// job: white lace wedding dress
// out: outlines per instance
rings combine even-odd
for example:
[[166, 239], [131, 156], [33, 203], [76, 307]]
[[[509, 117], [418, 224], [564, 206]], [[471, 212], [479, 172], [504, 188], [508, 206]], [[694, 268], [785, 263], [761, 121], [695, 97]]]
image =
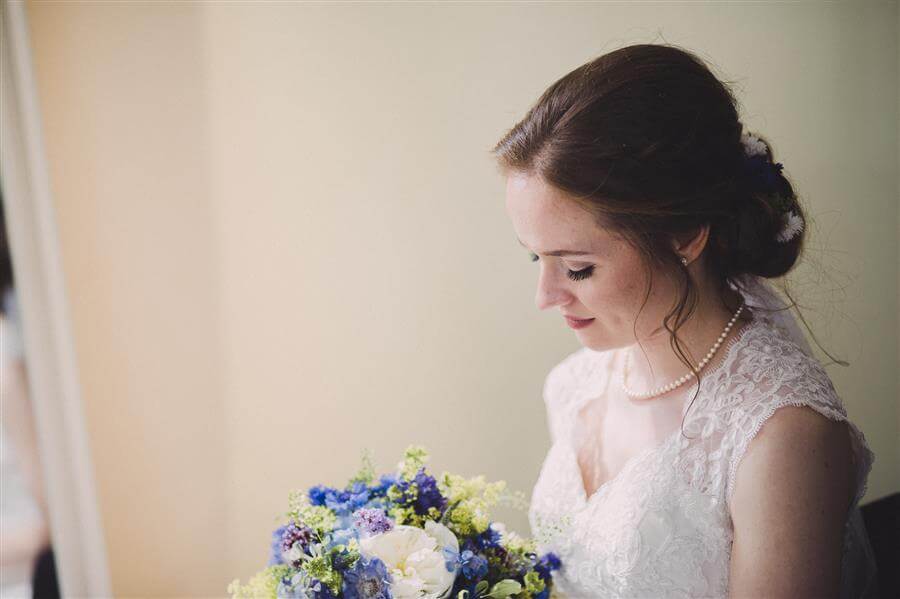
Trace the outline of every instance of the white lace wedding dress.
[[[558, 594], [569, 599], [694, 597], [727, 597], [733, 528], [728, 509], [738, 463], [756, 433], [775, 410], [786, 405], [807, 406], [832, 419], [848, 422], [856, 471], [855, 496], [845, 527], [841, 587], [841, 598], [871, 597], [877, 592], [875, 561], [858, 507], [874, 458], [860, 429], [847, 419], [847, 414], [826, 373], [787, 311], [773, 314], [756, 310], [754, 316], [720, 352], [726, 352], [723, 362], [702, 374], [700, 391], [693, 403], [685, 402], [684, 425], [659, 444], [632, 457], [617, 475], [586, 497], [573, 436], [574, 419], [585, 402], [600, 395], [621, 368], [621, 351], [596, 352], [585, 346], [566, 357], [546, 376], [544, 394], [552, 442], [532, 494], [528, 518], [540, 552], [554, 551], [562, 561], [562, 568], [554, 573]], [[756, 277], [745, 279], [747, 307], [781, 305], [768, 284]]]

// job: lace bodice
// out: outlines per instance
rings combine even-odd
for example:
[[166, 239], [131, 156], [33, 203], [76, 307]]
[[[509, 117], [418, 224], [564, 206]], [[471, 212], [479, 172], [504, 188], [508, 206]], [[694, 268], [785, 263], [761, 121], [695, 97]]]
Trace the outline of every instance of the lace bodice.
[[[570, 354], [552, 369], [545, 379], [544, 396], [552, 442], [532, 494], [529, 521], [540, 551], [555, 551], [564, 565], [554, 576], [560, 596], [572, 599], [611, 597], [726, 597], [733, 529], [728, 507], [738, 465], [748, 445], [765, 422], [780, 406], [807, 406], [831, 419], [848, 422], [856, 471], [855, 497], [845, 526], [841, 598], [866, 597], [875, 594], [875, 562], [858, 508], [874, 458], [861, 431], [851, 422], [824, 369], [817, 359], [805, 353], [768, 314], [756, 310], [753, 317], [723, 349], [725, 358], [710, 371], [702, 373], [699, 393], [693, 403], [685, 402], [684, 425], [660, 443], [630, 458], [618, 474], [586, 497], [573, 438], [574, 420], [586, 401], [603, 393], [621, 364], [621, 351], [597, 352], [585, 347]], [[694, 397], [695, 382], [687, 397]]]

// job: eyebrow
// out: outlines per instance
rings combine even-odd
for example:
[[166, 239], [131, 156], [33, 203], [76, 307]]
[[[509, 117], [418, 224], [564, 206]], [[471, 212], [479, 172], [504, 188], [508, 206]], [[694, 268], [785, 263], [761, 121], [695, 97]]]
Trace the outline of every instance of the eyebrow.
[[[592, 253], [587, 251], [571, 250], [552, 250], [554, 251], [543, 252], [544, 255], [551, 256], [575, 256], [592, 255]], [[517, 240], [520, 245], [527, 248], [523, 242], [517, 237]]]

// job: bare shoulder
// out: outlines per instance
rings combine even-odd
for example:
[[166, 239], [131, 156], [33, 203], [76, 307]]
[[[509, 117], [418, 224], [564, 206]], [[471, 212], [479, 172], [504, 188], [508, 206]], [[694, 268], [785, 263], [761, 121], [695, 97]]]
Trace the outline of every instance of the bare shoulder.
[[774, 410], [771, 416], [767, 418], [763, 426], [750, 446], [758, 448], [769, 445], [780, 443], [786, 443], [795, 444], [802, 441], [813, 444], [825, 444], [830, 445], [835, 442], [843, 442], [846, 448], [850, 448], [846, 422], [828, 417], [810, 406], [806, 405], [783, 405]]
[[782, 405], [770, 415], [750, 442], [737, 470], [733, 495], [729, 503], [735, 535], [732, 557], [732, 590], [767, 596], [832, 596], [838, 588], [841, 558], [842, 533], [853, 494], [852, 449], [847, 422], [826, 416], [810, 406]]
[[[845, 489], [843, 496], [849, 501], [851, 496], [852, 450], [847, 422], [828, 417], [809, 406], [784, 405], [778, 408], [765, 421], [749, 445], [737, 469], [732, 505], [738, 504], [743, 499], [751, 499], [764, 492], [768, 499], [779, 493], [798, 499], [798, 494], [814, 492], [816, 485], [831, 484], [835, 490]], [[814, 477], [824, 477], [819, 481]]]

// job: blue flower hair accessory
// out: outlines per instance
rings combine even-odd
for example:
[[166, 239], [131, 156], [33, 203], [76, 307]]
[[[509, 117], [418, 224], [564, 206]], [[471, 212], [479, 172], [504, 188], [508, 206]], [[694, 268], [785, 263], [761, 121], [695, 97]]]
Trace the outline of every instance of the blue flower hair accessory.
[[795, 237], [803, 230], [804, 224], [802, 217], [793, 210], [793, 199], [777, 193], [778, 189], [778, 179], [783, 168], [782, 163], [773, 163], [769, 158], [769, 149], [763, 140], [745, 131], [740, 139], [744, 147], [745, 159], [743, 165], [744, 175], [756, 190], [769, 194], [783, 218], [783, 226], [775, 238], [780, 242], [785, 244]]

